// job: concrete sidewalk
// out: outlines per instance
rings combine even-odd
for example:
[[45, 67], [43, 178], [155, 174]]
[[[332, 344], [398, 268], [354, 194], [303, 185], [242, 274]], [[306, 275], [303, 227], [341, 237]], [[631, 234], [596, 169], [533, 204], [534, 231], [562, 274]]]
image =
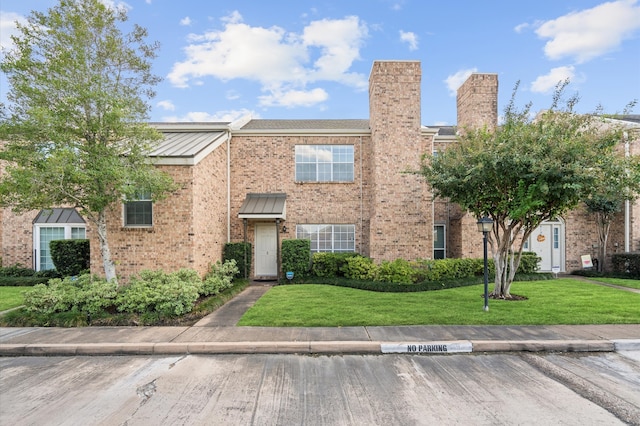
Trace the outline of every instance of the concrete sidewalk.
[[259, 283], [254, 283], [222, 307], [193, 326], [177, 327], [94, 327], [72, 328], [0, 328], [0, 356], [107, 355], [227, 354], [266, 353], [335, 354], [431, 353], [538, 351], [607, 351], [640, 350], [640, 325], [516, 326], [478, 326], [308, 327], [240, 327], [234, 326], [245, 311], [272, 286]]

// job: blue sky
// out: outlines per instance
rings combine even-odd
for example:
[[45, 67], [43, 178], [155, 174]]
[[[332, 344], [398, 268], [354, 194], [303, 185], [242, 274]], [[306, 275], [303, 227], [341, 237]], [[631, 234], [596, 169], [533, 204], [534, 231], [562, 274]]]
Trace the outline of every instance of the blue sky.
[[[499, 114], [504, 109], [518, 80], [518, 105], [532, 101], [534, 111], [550, 106], [554, 86], [559, 80], [571, 79], [568, 94], [580, 93], [579, 112], [593, 112], [599, 104], [609, 113], [621, 112], [630, 101], [640, 98], [640, 0], [539, 0], [535, 2], [492, 0], [452, 0], [441, 2], [418, 0], [269, 0], [200, 1], [192, 0], [103, 0], [128, 8], [130, 21], [148, 28], [150, 41], [158, 41], [161, 47], [154, 63], [155, 73], [163, 78], [152, 101], [151, 121], [232, 121], [248, 114], [256, 118], [369, 118], [367, 81], [374, 60], [418, 60], [422, 62], [422, 123], [426, 125], [454, 125], [456, 121], [455, 91], [470, 72], [497, 73], [499, 81]], [[43, 11], [57, 2], [51, 0], [3, 0], [0, 4], [0, 45], [9, 48], [13, 24], [34, 9]], [[5, 99], [6, 79], [1, 79], [0, 98]], [[631, 112], [639, 114], [640, 106]]]

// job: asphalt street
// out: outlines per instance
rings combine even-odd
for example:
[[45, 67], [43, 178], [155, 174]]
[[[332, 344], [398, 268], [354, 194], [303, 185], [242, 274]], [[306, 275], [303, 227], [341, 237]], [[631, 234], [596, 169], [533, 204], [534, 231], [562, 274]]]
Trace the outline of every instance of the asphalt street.
[[595, 353], [510, 353], [443, 355], [303, 355], [281, 354], [149, 356], [0, 357], [0, 424], [5, 425], [421, 425], [540, 425], [555, 424], [587, 426], [592, 425], [640, 424], [640, 351]]

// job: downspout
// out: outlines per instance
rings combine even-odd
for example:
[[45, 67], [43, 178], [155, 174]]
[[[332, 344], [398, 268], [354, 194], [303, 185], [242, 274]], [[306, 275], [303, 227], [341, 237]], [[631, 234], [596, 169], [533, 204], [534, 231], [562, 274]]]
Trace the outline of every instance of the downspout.
[[276, 227], [276, 235], [277, 257], [277, 279], [278, 283], [280, 282], [281, 274], [281, 257], [280, 236], [280, 220], [278, 217], [275, 221]]
[[[625, 201], [625, 211], [624, 236], [625, 234], [624, 249], [626, 253], [630, 252], [630, 202], [627, 198]], [[625, 157], [629, 158], [630, 154], [630, 144], [628, 138], [628, 133], [624, 131], [623, 137], [625, 144]]]
[[354, 246], [354, 251], [362, 253], [362, 244], [364, 240], [364, 211], [363, 188], [363, 183], [364, 179], [363, 172], [363, 148], [362, 135], [359, 139], [360, 145], [359, 149], [360, 151], [360, 245], [360, 250], [357, 250], [355, 243]]
[[[231, 185], [230, 178], [231, 180], [230, 153], [230, 149], [231, 133], [229, 133], [227, 140], [227, 242], [231, 242], [230, 234], [231, 220], [231, 205], [230, 207], [231, 199]], [[245, 232], [245, 243], [246, 241], [246, 230]]]
[[244, 279], [248, 278], [248, 274], [247, 267], [248, 269], [247, 260], [247, 235], [248, 219], [244, 218], [243, 219], [243, 223], [244, 245]]

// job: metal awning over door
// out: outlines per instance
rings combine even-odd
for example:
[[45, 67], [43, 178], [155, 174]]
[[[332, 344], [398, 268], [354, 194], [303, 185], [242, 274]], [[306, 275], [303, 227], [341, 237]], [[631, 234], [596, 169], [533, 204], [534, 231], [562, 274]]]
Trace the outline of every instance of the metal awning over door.
[[286, 220], [286, 193], [248, 193], [240, 209], [238, 217], [242, 219], [277, 219]]

